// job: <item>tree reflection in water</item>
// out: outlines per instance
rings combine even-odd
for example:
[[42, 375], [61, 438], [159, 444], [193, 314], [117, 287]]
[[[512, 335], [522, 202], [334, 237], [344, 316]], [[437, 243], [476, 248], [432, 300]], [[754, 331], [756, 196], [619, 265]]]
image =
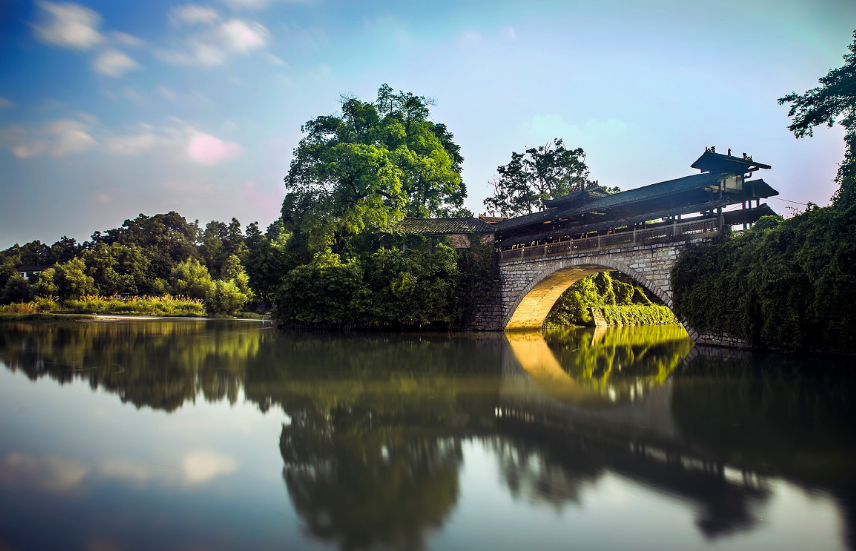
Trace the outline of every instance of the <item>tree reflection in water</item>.
[[305, 520], [308, 531], [319, 539], [338, 542], [342, 549], [372, 548], [381, 545], [401, 549], [421, 549], [426, 530], [441, 526], [457, 501], [459, 489], [458, 472], [462, 458], [460, 439], [453, 437], [418, 437], [391, 419], [376, 418], [371, 410], [337, 407], [327, 415], [298, 415], [281, 433], [280, 448], [284, 462], [283, 476], [296, 511]]
[[513, 497], [562, 509], [567, 503], [579, 507], [589, 484], [610, 471], [693, 505], [698, 528], [707, 539], [757, 528], [755, 509], [771, 495], [765, 477], [781, 477], [810, 490], [834, 494], [844, 511], [852, 548], [856, 489], [853, 396], [854, 376], [813, 361], [765, 355], [714, 354], [692, 347], [680, 328], [660, 327], [597, 331], [553, 331], [541, 336], [358, 335], [290, 334], [252, 324], [184, 320], [40, 327], [6, 323], [0, 331], [0, 362], [34, 380], [47, 376], [62, 384], [79, 378], [136, 406], [171, 412], [198, 398], [235, 403], [241, 394], [261, 410], [280, 409], [291, 418], [279, 437], [287, 493], [311, 536], [350, 549], [384, 546], [413, 549], [422, 548], [426, 535], [447, 521], [459, 498], [463, 441], [477, 438], [497, 454], [505, 486]]

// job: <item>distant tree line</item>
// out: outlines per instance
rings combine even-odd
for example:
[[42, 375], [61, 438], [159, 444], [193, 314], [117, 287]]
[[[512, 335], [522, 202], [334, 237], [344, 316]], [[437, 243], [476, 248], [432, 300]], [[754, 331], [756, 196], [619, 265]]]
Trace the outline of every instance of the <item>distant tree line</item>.
[[[254, 298], [244, 265], [264, 238], [255, 222], [243, 229], [235, 217], [228, 224], [213, 220], [202, 229], [197, 222], [190, 223], [177, 212], [149, 216], [140, 214], [137, 218], [127, 220], [118, 228], [95, 232], [89, 240], [79, 243], [73, 238], [63, 237], [50, 246], [37, 240], [20, 246], [16, 244], [0, 253], [0, 301], [7, 303], [25, 301], [38, 297], [63, 300], [80, 299], [89, 296], [141, 295], [158, 296], [169, 294], [202, 300], [210, 314], [234, 314]], [[43, 270], [26, 280], [19, 272], [20, 266], [41, 266]]]

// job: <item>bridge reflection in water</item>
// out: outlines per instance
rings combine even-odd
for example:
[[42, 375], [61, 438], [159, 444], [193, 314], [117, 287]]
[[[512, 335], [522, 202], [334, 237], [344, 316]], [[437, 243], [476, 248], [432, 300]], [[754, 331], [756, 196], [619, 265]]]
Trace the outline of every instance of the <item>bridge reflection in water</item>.
[[[563, 367], [540, 333], [507, 335], [513, 355], [503, 364], [503, 381], [496, 413], [499, 432], [503, 435], [499, 450], [507, 465], [507, 478], [516, 482], [529, 481], [528, 494], [548, 494], [550, 501], [577, 500], [575, 488], [567, 497], [555, 490], [567, 488], [568, 479], [583, 480], [612, 471], [670, 495], [690, 502], [698, 512], [697, 525], [706, 537], [712, 537], [749, 529], [756, 524], [758, 516], [752, 514], [753, 507], [770, 497], [764, 479], [753, 472], [727, 465], [718, 457], [684, 441], [672, 413], [673, 384], [667, 377], [686, 359], [691, 347], [681, 328], [638, 328], [637, 341], [612, 337], [615, 344], [601, 343], [603, 333], [590, 333], [591, 343], [572, 366]], [[600, 365], [585, 362], [585, 352], [600, 354]], [[646, 330], [662, 333], [650, 339], [652, 346], [644, 346]], [[576, 370], [579, 376], [576, 380], [568, 373]], [[628, 346], [628, 342], [641, 342], [641, 346]], [[550, 480], [558, 474], [559, 481]]]

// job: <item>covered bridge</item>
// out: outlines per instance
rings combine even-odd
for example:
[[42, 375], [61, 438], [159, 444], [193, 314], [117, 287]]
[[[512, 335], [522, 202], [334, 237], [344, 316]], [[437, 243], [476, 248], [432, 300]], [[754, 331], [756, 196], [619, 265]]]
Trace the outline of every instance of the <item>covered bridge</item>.
[[[691, 227], [687, 223], [697, 221], [700, 233], [706, 231], [705, 222], [720, 227], [727, 225], [741, 225], [745, 228], [763, 216], [776, 214], [760, 200], [779, 194], [762, 179], [753, 178], [754, 173], [770, 166], [753, 160], [751, 156], [744, 154], [740, 157], [717, 153], [711, 146], [691, 166], [701, 173], [656, 183], [612, 195], [599, 186], [576, 191], [567, 195], [543, 202], [546, 208], [542, 211], [498, 222], [494, 227], [497, 248], [502, 251], [598, 236], [611, 235], [668, 226], [678, 223], [684, 228]], [[725, 210], [734, 205], [741, 205], [741, 208]]]

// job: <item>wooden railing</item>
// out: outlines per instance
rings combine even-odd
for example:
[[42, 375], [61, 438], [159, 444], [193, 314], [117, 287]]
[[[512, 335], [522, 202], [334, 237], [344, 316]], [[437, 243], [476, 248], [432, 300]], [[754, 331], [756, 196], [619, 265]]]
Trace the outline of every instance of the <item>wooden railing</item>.
[[708, 218], [706, 219], [667, 225], [660, 225], [650, 228], [625, 231], [601, 236], [564, 241], [540, 245], [522, 247], [500, 251], [500, 261], [502, 262], [535, 258], [578, 252], [585, 252], [630, 246], [647, 245], [656, 243], [685, 240], [711, 236], [718, 234], [723, 226], [720, 218]]

